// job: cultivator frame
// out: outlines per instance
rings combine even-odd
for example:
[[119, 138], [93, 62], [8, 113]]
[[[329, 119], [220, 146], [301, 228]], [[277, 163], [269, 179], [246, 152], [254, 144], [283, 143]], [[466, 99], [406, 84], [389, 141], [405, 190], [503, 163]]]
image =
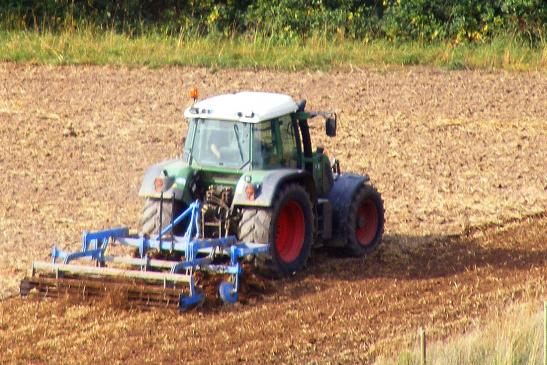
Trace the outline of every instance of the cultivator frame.
[[[235, 236], [229, 235], [217, 238], [200, 238], [200, 222], [201, 204], [197, 199], [166, 227], [160, 227], [160, 233], [152, 238], [143, 235], [131, 236], [127, 227], [114, 228], [96, 232], [84, 232], [82, 239], [82, 251], [66, 252], [54, 246], [52, 250], [52, 262], [33, 262], [30, 276], [22, 280], [20, 288], [20, 296], [26, 296], [34, 290], [45, 296], [57, 296], [62, 293], [78, 293], [84, 296], [99, 296], [111, 289], [121, 291], [128, 300], [150, 306], [170, 306], [175, 305], [183, 311], [201, 302], [205, 296], [196, 289], [196, 272], [203, 271], [229, 275], [229, 279], [221, 282], [219, 286], [219, 295], [225, 303], [235, 303], [238, 299], [239, 281], [243, 271], [239, 259], [246, 256], [264, 254], [268, 252], [268, 244], [238, 242]], [[117, 245], [138, 248], [138, 257], [107, 255], [107, 248]], [[148, 254], [152, 248], [161, 252], [178, 253], [182, 255], [180, 261], [153, 259]], [[186, 218], [190, 218], [184, 235], [164, 237]], [[72, 262], [81, 259], [90, 260], [94, 265], [73, 264]], [[217, 262], [224, 256], [224, 263]]]

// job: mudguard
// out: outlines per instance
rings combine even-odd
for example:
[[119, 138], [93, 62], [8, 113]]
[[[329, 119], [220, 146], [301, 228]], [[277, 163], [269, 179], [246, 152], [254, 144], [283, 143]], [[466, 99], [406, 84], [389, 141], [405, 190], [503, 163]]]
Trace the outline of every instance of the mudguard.
[[346, 237], [346, 223], [348, 218], [350, 206], [358, 188], [371, 179], [366, 175], [347, 174], [341, 174], [337, 177], [331, 190], [327, 196], [332, 205], [333, 211], [333, 237]]
[[[293, 181], [302, 183], [306, 189], [310, 194], [310, 199], [314, 202], [316, 193], [313, 179], [309, 173], [301, 169], [278, 169], [276, 170], [269, 170], [251, 171], [241, 176], [237, 184], [232, 205], [232, 207], [237, 206], [247, 206], [268, 207], [272, 206], [276, 193], [283, 184]], [[249, 200], [245, 191], [248, 184], [249, 175], [255, 191], [255, 200]]]
[[[162, 191], [164, 199], [172, 199], [174, 193], [174, 195], [176, 200], [186, 200], [184, 194], [186, 190], [186, 186], [194, 171], [184, 161], [176, 159], [163, 161], [148, 168], [143, 178], [139, 192], [140, 197], [160, 198]], [[161, 190], [157, 191], [156, 192], [155, 183], [156, 178], [163, 178], [163, 186]]]

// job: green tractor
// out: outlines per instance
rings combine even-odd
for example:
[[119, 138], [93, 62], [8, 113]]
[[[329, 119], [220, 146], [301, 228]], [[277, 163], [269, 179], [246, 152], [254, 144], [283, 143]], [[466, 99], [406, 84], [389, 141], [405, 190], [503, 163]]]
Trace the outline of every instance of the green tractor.
[[201, 201], [200, 230], [203, 238], [217, 238], [235, 235], [239, 241], [251, 243], [269, 243], [268, 254], [255, 257], [254, 261], [259, 268], [280, 276], [290, 275], [304, 268], [313, 247], [337, 247], [352, 256], [360, 257], [373, 251], [381, 242], [384, 225], [384, 208], [381, 196], [366, 176], [340, 172], [340, 165], [336, 160], [330, 161], [320, 146], [313, 152], [308, 122], [314, 117], [321, 116], [325, 119], [326, 134], [331, 137], [336, 136], [337, 119], [334, 113], [305, 111], [305, 100], [297, 103], [288, 95], [260, 92], [241, 92], [217, 96], [196, 102], [183, 113], [189, 124], [181, 158], [161, 162], [149, 168], [144, 177], [139, 193], [145, 200], [141, 230], [145, 236], [156, 235], [195, 200]]

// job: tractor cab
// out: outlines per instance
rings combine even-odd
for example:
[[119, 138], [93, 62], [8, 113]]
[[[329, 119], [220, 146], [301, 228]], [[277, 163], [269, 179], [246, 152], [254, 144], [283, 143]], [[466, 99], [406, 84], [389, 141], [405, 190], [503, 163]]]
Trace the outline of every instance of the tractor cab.
[[256, 169], [299, 168], [302, 164], [302, 150], [293, 119], [293, 115], [289, 114], [281, 117], [255, 123], [203, 118], [194, 118], [190, 119], [189, 133], [183, 149], [183, 157], [190, 165], [231, 169], [246, 171]]
[[248, 171], [264, 170], [293, 169], [300, 170], [312, 176], [321, 193], [329, 191], [332, 184], [332, 173], [329, 161], [321, 148], [313, 153], [307, 120], [319, 115], [326, 117], [326, 134], [333, 137], [336, 133], [336, 117], [334, 113], [310, 113], [304, 111], [305, 101], [296, 104], [290, 96], [280, 94], [259, 92], [241, 92], [234, 94], [222, 95], [196, 102], [184, 112], [189, 122], [189, 128], [183, 151], [183, 160], [191, 166], [200, 169], [217, 171], [221, 173], [232, 173], [243, 174]]

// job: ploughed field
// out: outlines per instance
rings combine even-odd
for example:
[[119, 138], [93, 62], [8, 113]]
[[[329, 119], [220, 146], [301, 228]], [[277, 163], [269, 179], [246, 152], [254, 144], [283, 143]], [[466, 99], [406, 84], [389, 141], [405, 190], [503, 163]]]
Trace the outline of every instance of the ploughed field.
[[[195, 68], [133, 69], [102, 67], [58, 67], [0, 64], [0, 295], [0, 359], [4, 362], [104, 362], [141, 363], [144, 358], [161, 361], [280, 363], [370, 361], [380, 353], [391, 353], [412, 342], [416, 327], [425, 325], [431, 338], [444, 338], [464, 331], [519, 301], [538, 301], [546, 297], [547, 261], [547, 74], [476, 71], [444, 71], [414, 67], [367, 70], [352, 69], [327, 73], [236, 70], [215, 71]], [[241, 90], [270, 90], [308, 99], [308, 109], [336, 111], [339, 115], [339, 136], [329, 140], [319, 119], [311, 122], [313, 141], [341, 160], [342, 170], [369, 174], [385, 199], [386, 227], [384, 242], [377, 252], [363, 259], [348, 259], [332, 253], [315, 253], [307, 270], [289, 279], [272, 281], [250, 275], [240, 304], [226, 308], [213, 299], [203, 307], [183, 314], [160, 310], [144, 311], [123, 307], [123, 303], [104, 301], [90, 305], [64, 299], [40, 301], [18, 299], [18, 281], [26, 274], [33, 259], [48, 259], [53, 242], [66, 249], [79, 249], [81, 231], [125, 225], [137, 228], [142, 201], [136, 196], [144, 170], [151, 164], [179, 154], [186, 125], [181, 114], [188, 104], [187, 89], [198, 86], [202, 97]]]

